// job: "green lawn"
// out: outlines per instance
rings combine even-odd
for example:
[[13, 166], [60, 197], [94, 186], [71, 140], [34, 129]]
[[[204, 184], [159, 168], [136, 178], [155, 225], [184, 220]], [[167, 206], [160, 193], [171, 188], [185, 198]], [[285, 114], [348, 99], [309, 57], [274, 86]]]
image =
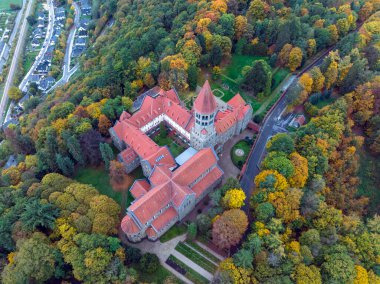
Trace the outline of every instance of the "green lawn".
[[[234, 145], [231, 150], [231, 159], [235, 166], [241, 169], [245, 162], [249, 154], [250, 150], [252, 146], [246, 141], [245, 140], [241, 140]], [[238, 149], [242, 149], [244, 152], [243, 156], [239, 156], [234, 152]]]
[[170, 255], [168, 260], [169, 260], [175, 263], [187, 272], [185, 274], [184, 276], [194, 283], [197, 284], [205, 284], [210, 282], [200, 274], [189, 267], [184, 263], [172, 255]]
[[[132, 265], [132, 267], [138, 271], [138, 283], [164, 283], [164, 280], [169, 276], [173, 276], [173, 274], [167, 270], [161, 265], [159, 267], [154, 273], [147, 273], [140, 270], [138, 265], [136, 264]], [[180, 283], [182, 282], [177, 282]]]
[[314, 105], [318, 108], [321, 109], [326, 106], [332, 104], [335, 100], [336, 99], [331, 97], [327, 99], [321, 99]]
[[168, 241], [178, 236], [182, 235], [186, 233], [187, 229], [184, 225], [180, 224], [181, 225], [176, 224], [168, 230], [165, 234], [160, 237], [160, 241], [163, 243]]
[[39, 49], [38, 51], [28, 52], [26, 54], [24, 58], [24, 63], [23, 65], [24, 69], [24, 73], [27, 73], [31, 67], [35, 60], [35, 59], [39, 52]]
[[174, 157], [176, 157], [184, 151], [185, 149], [181, 146], [175, 143], [169, 136], [161, 137], [162, 136], [158, 134], [152, 139], [160, 146], [168, 146], [171, 153]]
[[211, 262], [202, 255], [194, 250], [183, 243], [179, 242], [175, 249], [176, 250], [192, 261], [212, 274], [214, 274], [215, 273], [217, 269], [217, 265]]
[[22, 0], [1, 0], [0, 3], [0, 11], [5, 10], [10, 10], [10, 4], [16, 4], [22, 6]]
[[257, 56], [241, 55], [233, 54], [231, 60], [230, 64], [223, 69], [223, 74], [224, 74], [232, 79], [236, 79], [240, 76], [242, 68], [246, 66], [251, 66], [254, 61], [261, 59], [267, 60], [268, 62], [268, 57], [261, 56]]
[[280, 85], [280, 84], [289, 74], [290, 73], [288, 69], [280, 68], [276, 68], [276, 69], [272, 71], [274, 72], [272, 76], [273, 80], [273, 83], [271, 89], [274, 90]]
[[378, 170], [380, 167], [380, 162], [374, 157], [364, 150], [359, 150], [360, 160], [360, 165], [358, 173], [360, 180], [360, 184], [358, 188], [358, 194], [361, 196], [365, 196], [369, 197], [369, 202], [368, 215], [371, 216], [378, 212], [380, 208], [380, 190], [378, 181], [380, 180], [380, 174]]
[[[103, 169], [105, 168], [93, 168], [87, 167], [89, 168], [79, 168], [76, 172], [74, 179], [81, 183], [93, 185], [100, 193], [106, 195], [114, 200], [120, 204], [122, 199], [122, 192], [117, 192], [113, 190], [110, 184], [108, 172]], [[131, 173], [134, 179], [139, 179], [144, 177], [142, 173], [141, 166]], [[133, 200], [133, 198], [128, 190], [127, 203], [127, 207]]]

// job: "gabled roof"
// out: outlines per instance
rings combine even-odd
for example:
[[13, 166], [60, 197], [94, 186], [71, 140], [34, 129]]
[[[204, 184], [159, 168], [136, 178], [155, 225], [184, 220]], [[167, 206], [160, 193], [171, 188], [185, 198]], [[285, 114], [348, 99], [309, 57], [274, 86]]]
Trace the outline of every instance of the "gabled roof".
[[130, 191], [132, 195], [135, 199], [137, 199], [147, 193], [150, 188], [150, 184], [148, 183], [146, 179], [142, 179], [144, 180], [137, 180], [135, 181], [130, 189]]
[[194, 102], [194, 110], [199, 113], [202, 114], [210, 114], [216, 111], [217, 107], [216, 99], [215, 98], [211, 90], [211, 89], [210, 85], [207, 79]]

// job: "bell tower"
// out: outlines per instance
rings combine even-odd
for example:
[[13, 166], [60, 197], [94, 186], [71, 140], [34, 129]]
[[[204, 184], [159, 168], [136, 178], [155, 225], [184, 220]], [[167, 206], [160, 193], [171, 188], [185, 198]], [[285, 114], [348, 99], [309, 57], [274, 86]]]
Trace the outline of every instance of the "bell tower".
[[214, 122], [217, 111], [217, 104], [208, 81], [206, 81], [203, 86], [196, 99], [193, 106], [194, 120], [194, 125], [191, 131], [191, 143], [192, 147], [198, 150], [202, 149], [206, 147], [213, 147], [216, 143], [216, 134]]

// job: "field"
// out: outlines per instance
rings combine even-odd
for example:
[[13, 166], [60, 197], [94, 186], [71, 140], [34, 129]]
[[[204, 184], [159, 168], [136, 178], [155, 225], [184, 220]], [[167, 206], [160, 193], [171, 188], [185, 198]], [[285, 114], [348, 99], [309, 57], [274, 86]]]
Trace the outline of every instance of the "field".
[[22, 4], [22, 0], [1, 0], [0, 3], [0, 11], [5, 10], [10, 10], [10, 4], [16, 4], [21, 6]]
[[162, 137], [162, 136], [158, 134], [152, 139], [160, 146], [168, 146], [171, 153], [174, 157], [176, 157], [184, 151], [185, 149], [181, 146], [177, 144], [168, 136]]
[[224, 67], [223, 74], [229, 77], [234, 80], [236, 80], [240, 75], [242, 68], [246, 66], [251, 66], [253, 62], [258, 60], [261, 59], [268, 60], [268, 57], [257, 56], [241, 55], [232, 55], [231, 61], [228, 66]]
[[[114, 200], [120, 204], [122, 200], [122, 193], [114, 191], [111, 186], [110, 183], [108, 172], [103, 169], [105, 168], [79, 168], [76, 172], [74, 179], [82, 183], [86, 184], [90, 184], [96, 188], [100, 193], [106, 195]], [[140, 166], [139, 168], [135, 170], [132, 174], [135, 180], [143, 177]], [[133, 201], [133, 198], [128, 190], [127, 202], [126, 207]]]

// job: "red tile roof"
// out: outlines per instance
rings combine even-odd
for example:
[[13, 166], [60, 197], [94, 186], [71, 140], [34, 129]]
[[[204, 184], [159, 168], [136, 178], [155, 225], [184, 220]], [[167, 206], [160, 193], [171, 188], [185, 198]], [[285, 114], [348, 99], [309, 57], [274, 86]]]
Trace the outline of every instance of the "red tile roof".
[[227, 104], [235, 108], [246, 105], [246, 103], [239, 93], [237, 94], [227, 102]]
[[150, 184], [145, 180], [136, 180], [130, 189], [130, 191], [132, 195], [135, 199], [137, 199], [145, 194], [150, 188]]
[[208, 175], [196, 184], [194, 186], [192, 189], [196, 194], [196, 198], [197, 198], [218, 179], [223, 176], [223, 172], [222, 171], [219, 167], [214, 167], [216, 168], [212, 169]]
[[210, 114], [216, 111], [217, 109], [217, 105], [216, 100], [211, 90], [210, 84], [209, 83], [207, 79], [194, 102], [194, 111], [195, 109], [198, 113], [205, 114]]
[[230, 129], [237, 121], [237, 114], [235, 111], [231, 110], [225, 110], [227, 111], [218, 112], [216, 118], [215, 125], [215, 129], [217, 133], [223, 133]]
[[159, 231], [174, 218], [179, 215], [173, 207], [169, 207], [167, 210], [156, 219], [152, 222], [153, 227], [158, 231]]
[[119, 153], [122, 158], [126, 163], [130, 163], [134, 161], [138, 156], [135, 151], [134, 152], [132, 148], [128, 148]]
[[153, 228], [152, 228], [150, 225], [146, 231], [147, 236], [150, 238], [156, 237], [157, 235]]
[[132, 219], [130, 216], [126, 215], [122, 220], [121, 223], [121, 227], [124, 232], [128, 232], [130, 234], [135, 234], [139, 232], [140, 230], [140, 229]]

